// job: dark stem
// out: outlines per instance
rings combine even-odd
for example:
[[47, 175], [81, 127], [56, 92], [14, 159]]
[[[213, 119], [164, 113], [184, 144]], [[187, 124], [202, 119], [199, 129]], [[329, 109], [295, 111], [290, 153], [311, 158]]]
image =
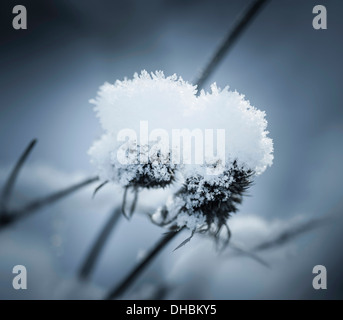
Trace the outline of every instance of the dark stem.
[[194, 83], [197, 83], [198, 93], [199, 94], [205, 83], [216, 68], [223, 59], [233, 45], [237, 39], [257, 14], [262, 7], [268, 0], [254, 0], [247, 8], [238, 18], [234, 26], [229, 32], [227, 36], [223, 42], [217, 50], [208, 64]]
[[126, 213], [125, 209], [126, 205], [127, 195], [128, 187], [125, 187], [123, 197], [121, 209], [124, 216], [128, 219], [129, 219], [129, 217]]
[[93, 193], [92, 199], [93, 198], [94, 198], [97, 192], [107, 184], [108, 184], [109, 181], [105, 181], [102, 183], [97, 187], [96, 188]]
[[23, 153], [18, 160], [16, 164], [8, 178], [4, 186], [0, 201], [0, 215], [5, 215], [6, 213], [9, 200], [12, 193], [15, 182], [22, 167], [32, 150], [37, 142], [37, 139], [33, 139], [26, 148]]
[[112, 290], [108, 294], [105, 299], [109, 300], [110, 299], [116, 299], [125, 292], [141, 273], [157, 255], [159, 253], [163, 250], [166, 246], [182, 229], [174, 232], [169, 232], [163, 236], [160, 240], [155, 246], [139, 264], [135, 266], [125, 279], [117, 286]]
[[134, 194], [134, 198], [130, 208], [129, 214], [127, 214], [126, 210], [127, 194], [129, 187], [125, 187], [124, 192], [122, 204], [121, 209], [124, 216], [126, 217], [129, 221], [132, 216], [135, 210], [138, 199], [138, 189], [136, 188], [133, 190]]
[[98, 177], [93, 177], [85, 180], [79, 183], [45, 197], [44, 198], [33, 201], [27, 205], [20, 209], [11, 211], [7, 214], [3, 216], [0, 216], [0, 229], [5, 226], [7, 226], [16, 221], [23, 218], [37, 210], [43, 207], [53, 203], [62, 198], [96, 181], [98, 181]]
[[250, 258], [259, 263], [265, 267], [269, 268], [271, 267], [269, 263], [263, 259], [258, 255], [252, 251], [247, 250], [240, 247], [235, 244], [231, 243], [229, 244], [230, 248], [234, 250], [237, 256], [245, 256]]
[[270, 249], [276, 247], [281, 246], [285, 244], [299, 236], [312, 230], [326, 225], [327, 223], [331, 223], [335, 217], [333, 215], [329, 215], [321, 218], [316, 218], [306, 222], [300, 224], [289, 229], [285, 230], [279, 234], [272, 240], [268, 240], [259, 244], [252, 248], [252, 251], [258, 252]]
[[116, 208], [113, 212], [96, 239], [89, 252], [79, 271], [79, 277], [82, 279], [86, 279], [89, 277], [93, 270], [105, 244], [112, 231], [117, 224], [122, 213], [120, 208]]
[[[124, 212], [125, 217], [127, 217], [125, 213], [125, 209], [124, 209], [126, 201], [127, 192], [127, 188], [125, 188], [124, 195], [123, 203], [121, 208], [116, 208], [111, 216], [105, 224], [91, 248], [91, 249], [80, 269], [79, 274], [79, 278], [84, 279], [84, 280], [88, 278], [92, 272], [101, 253], [103, 248], [105, 245], [111, 233], [117, 224], [121, 216]], [[138, 191], [137, 188], [134, 192], [134, 198], [133, 202], [131, 206], [130, 213], [129, 217], [131, 217], [135, 209], [138, 198]], [[97, 189], [102, 187], [102, 183]]]
[[286, 244], [298, 237], [314, 229], [325, 226], [331, 223], [335, 222], [338, 215], [331, 213], [320, 218], [316, 218], [302, 223], [296, 226], [292, 226], [288, 228], [279, 234], [274, 238], [263, 241], [253, 247], [249, 250], [243, 249], [231, 243], [230, 247], [236, 251], [236, 256], [246, 256], [251, 258], [267, 267], [270, 267], [269, 263], [262, 259], [255, 253], [257, 252], [274, 249]]

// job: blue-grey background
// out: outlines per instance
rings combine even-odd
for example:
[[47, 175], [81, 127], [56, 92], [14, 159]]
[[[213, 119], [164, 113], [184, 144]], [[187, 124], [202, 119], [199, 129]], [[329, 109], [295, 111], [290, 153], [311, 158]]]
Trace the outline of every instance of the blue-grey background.
[[[6, 0], [0, 3], [1, 40], [0, 59], [0, 178], [1, 186], [21, 152], [32, 138], [38, 138], [39, 142], [17, 181], [16, 190], [11, 203], [14, 208], [94, 174], [86, 152], [93, 140], [100, 136], [101, 130], [88, 99], [95, 97], [99, 85], [132, 76], [134, 72], [162, 70], [168, 75], [176, 73], [191, 82], [211, 56], [233, 23], [236, 16], [249, 2], [245, 0], [127, 0], [123, 1], [97, 0], [52, 0], [20, 1], [28, 10], [28, 30], [12, 29], [12, 9], [18, 2]], [[266, 111], [271, 136], [275, 141], [275, 164], [257, 179], [236, 216], [231, 219], [233, 240], [248, 248], [302, 221], [331, 214], [342, 215], [342, 198], [343, 68], [343, 2], [339, 0], [272, 0], [252, 23], [210, 79], [222, 87], [227, 85], [246, 95], [253, 105]], [[121, 201], [122, 192], [114, 186], [105, 187], [93, 201], [91, 197], [94, 185], [34, 214], [0, 233], [0, 299], [38, 299], [99, 298], [125, 274], [164, 231], [152, 225], [139, 211], [130, 222], [122, 220], [106, 246], [90, 282], [84, 283], [76, 280], [75, 273], [96, 235], [114, 207]], [[210, 241], [196, 236], [188, 245], [172, 254], [172, 249], [183, 239], [178, 237], [149, 268], [126, 297], [151, 298], [158, 288], [168, 288], [164, 298], [199, 299], [342, 299], [343, 293], [342, 219], [337, 218], [334, 222], [260, 255], [272, 266], [267, 268], [248, 258], [216, 254]], [[17, 264], [26, 265], [28, 272], [28, 290], [17, 291], [12, 288], [12, 267]], [[312, 29], [312, 8], [318, 4], [326, 5], [328, 13], [328, 30]], [[328, 274], [328, 290], [314, 290], [312, 286], [312, 268], [318, 264], [326, 266]], [[142, 196], [141, 207], [164, 201], [164, 193]]]

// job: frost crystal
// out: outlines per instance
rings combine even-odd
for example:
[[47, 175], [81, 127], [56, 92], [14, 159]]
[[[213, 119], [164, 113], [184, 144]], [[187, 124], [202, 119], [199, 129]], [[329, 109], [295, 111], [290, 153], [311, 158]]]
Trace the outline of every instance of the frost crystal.
[[[181, 124], [181, 120], [194, 99], [196, 91], [195, 87], [182, 80], [175, 75], [166, 78], [161, 71], [150, 74], [143, 70], [139, 75], [135, 74], [132, 80], [117, 81], [113, 84], [105, 83], [100, 89], [97, 98], [91, 101], [95, 106], [96, 113], [103, 128], [106, 132], [100, 140], [95, 142], [89, 151], [91, 161], [96, 167], [101, 180], [106, 181], [114, 181], [125, 187], [137, 187], [153, 188], [164, 187], [173, 182], [177, 165], [171, 163], [171, 155], [169, 146], [158, 148], [147, 143], [139, 144], [136, 137], [129, 139], [130, 152], [125, 156], [128, 161], [124, 163], [118, 159], [118, 152], [120, 148], [117, 137], [119, 131], [126, 128], [136, 133], [140, 133], [140, 121], [147, 121], [151, 129], [162, 128], [169, 131]], [[142, 157], [148, 160], [142, 162]]]
[[252, 183], [253, 172], [249, 170], [245, 171], [238, 167], [237, 162], [233, 161], [232, 166], [219, 175], [209, 178], [200, 174], [187, 177], [183, 185], [177, 193], [172, 196], [164, 207], [159, 209], [152, 217], [153, 221], [161, 225], [167, 225], [175, 229], [186, 227], [194, 231], [205, 232], [209, 232], [217, 236], [223, 228], [229, 231], [226, 223], [231, 214], [237, 211], [237, 205], [241, 203], [244, 193]]
[[204, 129], [208, 128], [225, 129], [225, 150], [226, 164], [232, 163], [236, 161], [237, 165], [246, 171], [251, 170], [257, 175], [263, 173], [267, 167], [271, 165], [273, 161], [273, 141], [268, 137], [267, 124], [265, 117], [265, 112], [261, 111], [250, 105], [249, 101], [245, 100], [244, 96], [235, 91], [230, 91], [228, 86], [221, 91], [214, 83], [209, 94], [202, 91], [196, 103], [191, 106], [188, 116], [192, 117], [192, 127]]
[[96, 113], [104, 130], [107, 132], [117, 133], [120, 129], [129, 128], [139, 132], [140, 121], [145, 120], [149, 122], [149, 125], [152, 129], [161, 128], [168, 130], [184, 125], [180, 122], [187, 109], [192, 107], [191, 104], [195, 102], [196, 87], [191, 85], [175, 75], [175, 74], [166, 78], [161, 70], [150, 74], [144, 70], [139, 74], [135, 74], [132, 80], [126, 79], [122, 81], [117, 80], [114, 84], [106, 83], [100, 87], [97, 98], [90, 101], [95, 107]]

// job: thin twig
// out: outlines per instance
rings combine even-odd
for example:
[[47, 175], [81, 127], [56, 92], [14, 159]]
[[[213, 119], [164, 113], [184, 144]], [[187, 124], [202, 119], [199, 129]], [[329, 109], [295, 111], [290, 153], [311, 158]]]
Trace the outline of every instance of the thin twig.
[[126, 204], [127, 195], [128, 187], [125, 187], [123, 197], [121, 209], [122, 213], [127, 220], [129, 220], [129, 216], [127, 215], [125, 210]]
[[110, 181], [106, 180], [97, 187], [96, 188], [93, 193], [92, 198], [94, 198], [98, 191], [107, 184], [108, 184], [108, 182]]
[[251, 3], [243, 13], [237, 19], [235, 24], [229, 32], [227, 36], [223, 42], [215, 53], [212, 58], [208, 64], [194, 83], [197, 83], [198, 93], [199, 94], [205, 83], [216, 68], [223, 59], [238, 38], [261, 9], [262, 7], [268, 0], [256, 0]]
[[37, 139], [33, 139], [26, 148], [18, 160], [15, 166], [9, 176], [4, 186], [2, 194], [0, 200], [0, 215], [5, 215], [8, 208], [8, 203], [12, 194], [14, 185], [21, 169], [26, 160], [37, 142]]
[[[126, 218], [127, 217], [125, 213], [124, 206], [125, 208], [127, 188], [125, 188], [123, 203], [121, 208], [116, 208], [111, 216], [105, 224], [102, 230], [99, 234], [80, 269], [79, 273], [79, 277], [84, 280], [88, 278], [92, 272], [99, 257], [111, 233], [117, 224], [123, 212]], [[133, 202], [131, 206], [130, 213], [129, 217], [131, 217], [135, 209], [138, 198], [138, 190], [134, 190], [134, 198]], [[97, 187], [96, 191], [108, 182], [107, 180], [106, 182]]]
[[173, 252], [177, 250], [187, 244], [192, 239], [194, 235], [196, 230], [194, 229], [191, 233], [191, 235], [187, 238], [174, 249]]
[[62, 198], [96, 181], [98, 181], [99, 177], [92, 177], [74, 185], [45, 197], [37, 200], [33, 201], [22, 208], [21, 209], [9, 211], [6, 215], [0, 216], [0, 229], [13, 223], [18, 220], [23, 218], [43, 207], [53, 203]]
[[130, 220], [135, 210], [138, 198], [138, 189], [134, 189], [134, 198], [132, 203], [130, 209], [129, 213], [127, 215], [126, 209], [127, 195], [129, 187], [125, 187], [124, 192], [122, 204], [121, 209], [124, 216], [127, 220]]
[[269, 267], [269, 264], [259, 257], [256, 253], [257, 252], [273, 249], [286, 244], [291, 241], [305, 233], [326, 225], [334, 220], [338, 216], [335, 214], [330, 214], [323, 217], [310, 220], [302, 223], [297, 226], [293, 226], [285, 230], [270, 240], [266, 240], [261, 242], [248, 250], [239, 248], [237, 251], [237, 246], [233, 247], [231, 243], [230, 247], [236, 250], [235, 255], [237, 256], [241, 256], [243, 255], [249, 257], [258, 262], [268, 267]]
[[90, 275], [93, 270], [105, 244], [112, 231], [117, 224], [122, 213], [120, 208], [116, 208], [113, 212], [96, 239], [80, 269], [79, 273], [79, 277], [83, 279], [87, 279]]
[[131, 218], [136, 208], [136, 207], [138, 200], [138, 193], [139, 195], [138, 189], [135, 189], [134, 192], [134, 197], [133, 201], [131, 205], [130, 212], [130, 218]]
[[270, 264], [263, 259], [259, 256], [253, 252], [245, 249], [231, 242], [229, 245], [229, 247], [235, 251], [237, 255], [243, 255], [248, 257], [254, 260], [264, 266], [268, 268], [270, 268]]
[[157, 255], [159, 253], [163, 250], [166, 246], [182, 229], [174, 232], [170, 232], [163, 236], [160, 240], [155, 246], [139, 264], [135, 266], [131, 272], [128, 275], [120, 284], [110, 291], [106, 298], [107, 300], [112, 299], [116, 299], [125, 292], [141, 273]]
[[329, 216], [322, 218], [317, 218], [303, 223], [297, 226], [293, 226], [293, 227], [284, 231], [275, 237], [274, 239], [265, 241], [259, 244], [252, 248], [252, 251], [257, 252], [262, 251], [283, 245], [297, 237], [303, 234], [312, 230], [323, 226], [330, 222], [334, 216]]

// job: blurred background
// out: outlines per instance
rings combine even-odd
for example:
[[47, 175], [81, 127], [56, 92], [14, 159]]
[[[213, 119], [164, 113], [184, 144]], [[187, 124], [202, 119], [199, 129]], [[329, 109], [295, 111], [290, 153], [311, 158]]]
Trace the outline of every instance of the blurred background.
[[[171, 252], [184, 238], [178, 237], [149, 267], [123, 298], [204, 299], [343, 299], [342, 211], [343, 151], [342, 144], [343, 122], [343, 59], [342, 33], [343, 29], [343, 2], [339, 0], [272, 0], [262, 10], [225, 58], [206, 85], [214, 82], [245, 94], [253, 106], [266, 111], [270, 136], [274, 140], [275, 158], [273, 166], [257, 179], [237, 213], [229, 222], [233, 235], [232, 242], [248, 249], [274, 239], [302, 223], [335, 215], [335, 220], [310, 231], [274, 244], [257, 254], [267, 265], [228, 249], [218, 256], [211, 240], [197, 235], [184, 248]], [[20, 174], [11, 201], [11, 208], [19, 208], [26, 203], [94, 175], [94, 168], [90, 165], [87, 150], [102, 131], [89, 102], [103, 83], [132, 76], [133, 72], [163, 70], [166, 75], [176, 74], [191, 82], [196, 78], [232, 26], [236, 17], [251, 1], [245, 0], [155, 0], [95, 1], [57, 0], [15, 1], [7, 0], [0, 3], [1, 42], [0, 57], [0, 187], [2, 187], [19, 156], [33, 137], [39, 141]], [[102, 251], [95, 269], [87, 281], [78, 280], [77, 273], [90, 247], [115, 207], [121, 203], [123, 192], [116, 186], [106, 186], [92, 200], [92, 193], [96, 185], [91, 185], [0, 231], [0, 299], [99, 299], [125, 275], [160, 237], [164, 230], [151, 224], [141, 208], [162, 205], [171, 190], [146, 192], [140, 197], [138, 209], [131, 221], [121, 219]], [[28, 275], [28, 290], [14, 290], [12, 286], [12, 267], [18, 264], [26, 266]], [[12, 9], [17, 3], [27, 7], [28, 30], [12, 29]], [[328, 13], [328, 30], [314, 30], [312, 8], [318, 4], [325, 5]], [[312, 269], [316, 264], [327, 267], [328, 290], [314, 290]]]

